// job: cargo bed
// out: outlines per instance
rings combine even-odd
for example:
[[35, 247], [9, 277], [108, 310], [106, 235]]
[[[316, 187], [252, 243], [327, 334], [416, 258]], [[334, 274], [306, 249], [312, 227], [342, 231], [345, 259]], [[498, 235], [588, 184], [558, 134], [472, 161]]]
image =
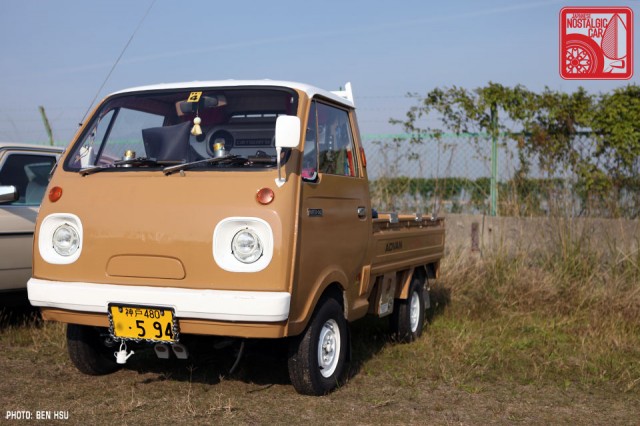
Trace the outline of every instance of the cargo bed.
[[442, 257], [444, 250], [445, 233], [444, 218], [423, 217], [419, 215], [400, 215], [393, 213], [379, 214], [377, 219], [372, 220], [374, 250], [371, 265], [371, 275], [376, 275], [391, 271], [427, 264], [438, 261]]

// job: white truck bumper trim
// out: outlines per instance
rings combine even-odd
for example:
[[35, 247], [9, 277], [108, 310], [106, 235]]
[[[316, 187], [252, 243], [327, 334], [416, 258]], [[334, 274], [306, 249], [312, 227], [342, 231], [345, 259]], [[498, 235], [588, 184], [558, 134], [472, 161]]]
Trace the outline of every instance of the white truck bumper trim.
[[170, 307], [175, 308], [175, 314], [178, 319], [183, 318], [251, 322], [279, 322], [287, 319], [290, 307], [290, 294], [285, 292], [232, 291], [222, 290], [209, 290], [104, 284], [77, 282], [60, 282], [31, 278], [27, 285], [29, 300], [33, 306], [57, 308], [67, 310], [107, 314], [108, 304], [115, 303], [149, 306]]

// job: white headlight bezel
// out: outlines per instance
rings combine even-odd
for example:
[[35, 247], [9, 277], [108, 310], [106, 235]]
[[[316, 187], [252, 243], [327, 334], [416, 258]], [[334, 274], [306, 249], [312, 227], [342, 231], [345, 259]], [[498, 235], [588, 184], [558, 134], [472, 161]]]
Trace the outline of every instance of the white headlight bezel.
[[[80, 257], [83, 247], [83, 227], [79, 217], [73, 214], [65, 213], [55, 213], [44, 218], [40, 225], [38, 237], [38, 247], [40, 255], [47, 263], [60, 265], [74, 263]], [[73, 229], [78, 237], [78, 247], [75, 252], [68, 255], [62, 255], [54, 248], [53, 237], [56, 231], [63, 226], [67, 226]]]
[[[262, 270], [268, 266], [271, 261], [273, 254], [273, 233], [269, 224], [265, 221], [261, 219], [252, 217], [230, 217], [221, 221], [216, 225], [213, 236], [213, 256], [217, 265], [224, 270], [231, 272], [257, 272]], [[252, 233], [259, 239], [262, 253], [255, 261], [248, 263], [239, 260], [233, 252], [233, 240], [241, 231], [247, 231]]]

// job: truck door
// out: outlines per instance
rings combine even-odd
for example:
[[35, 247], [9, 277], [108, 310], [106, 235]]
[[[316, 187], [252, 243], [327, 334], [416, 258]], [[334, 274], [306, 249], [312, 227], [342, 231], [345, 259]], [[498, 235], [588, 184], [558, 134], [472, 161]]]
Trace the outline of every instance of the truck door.
[[[310, 108], [305, 138], [302, 171], [299, 262], [297, 266], [297, 290], [293, 293], [292, 315], [299, 314], [309, 297], [325, 279], [345, 281], [349, 294], [357, 295], [357, 278], [365, 259], [370, 235], [371, 221], [368, 184], [365, 173], [360, 169], [357, 146], [354, 141], [355, 127], [348, 110], [319, 101], [313, 101]], [[349, 297], [349, 304], [353, 304], [353, 297]]]

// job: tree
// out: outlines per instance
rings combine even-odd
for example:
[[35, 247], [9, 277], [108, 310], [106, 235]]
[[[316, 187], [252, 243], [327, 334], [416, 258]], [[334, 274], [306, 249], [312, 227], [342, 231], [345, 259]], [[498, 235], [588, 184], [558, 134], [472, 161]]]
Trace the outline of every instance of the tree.
[[[470, 91], [455, 86], [443, 89], [437, 88], [427, 93], [423, 98], [415, 94], [409, 95], [418, 99], [418, 105], [410, 108], [404, 121], [391, 119], [391, 124], [401, 124], [411, 136], [410, 143], [423, 143], [425, 136], [429, 135], [437, 139], [441, 137], [442, 129], [429, 127], [421, 128], [418, 123], [434, 111], [446, 129], [457, 134], [466, 133], [473, 134], [476, 144], [485, 143], [487, 134], [492, 142], [491, 149], [491, 183], [490, 187], [491, 215], [497, 215], [497, 145], [502, 136], [514, 134], [512, 130], [507, 131], [506, 121], [502, 121], [498, 118], [501, 113], [506, 114], [510, 123], [527, 122], [532, 119], [532, 110], [531, 106], [535, 99], [534, 94], [521, 85], [511, 88], [495, 83], [490, 82], [487, 86]], [[521, 159], [521, 164], [526, 167], [527, 163]]]
[[[513, 88], [490, 82], [487, 86], [469, 90], [458, 87], [432, 89], [423, 97], [416, 94], [409, 94], [419, 102], [408, 111], [404, 120], [391, 119], [391, 123], [401, 125], [410, 136], [409, 144], [421, 144], [428, 138], [441, 139], [444, 130], [459, 134], [465, 133], [472, 135], [478, 149], [487, 153], [487, 140], [492, 142], [492, 174], [491, 188], [492, 214], [496, 214], [497, 183], [496, 178], [497, 142], [516, 141], [519, 166], [511, 180], [515, 187], [527, 179], [533, 160], [546, 176], [548, 182], [554, 182], [560, 170], [565, 177], [576, 180], [574, 187], [578, 192], [583, 210], [594, 200], [601, 202], [606, 199], [606, 213], [616, 215], [622, 202], [620, 197], [625, 197], [626, 207], [635, 212], [627, 215], [635, 216], [640, 208], [640, 198], [638, 194], [640, 169], [640, 86], [629, 85], [609, 93], [594, 95], [581, 88], [571, 94], [547, 89], [535, 94], [519, 84]], [[440, 125], [433, 125], [434, 117]], [[549, 193], [556, 191], [555, 187], [549, 189]]]
[[591, 123], [591, 128], [595, 135], [596, 145], [594, 155], [602, 160], [602, 168], [610, 176], [617, 181], [621, 181], [631, 177], [636, 177], [639, 173], [640, 143], [640, 87], [634, 84], [614, 90], [612, 94], [605, 94], [601, 96], [595, 109]]

